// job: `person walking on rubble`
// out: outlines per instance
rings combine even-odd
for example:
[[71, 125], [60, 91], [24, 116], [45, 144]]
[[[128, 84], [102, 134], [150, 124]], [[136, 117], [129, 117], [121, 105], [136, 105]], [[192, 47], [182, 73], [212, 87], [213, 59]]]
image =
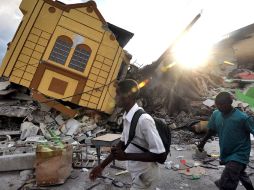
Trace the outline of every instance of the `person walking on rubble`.
[[119, 143], [111, 149], [111, 154], [99, 165], [92, 169], [89, 175], [90, 180], [94, 180], [101, 175], [105, 167], [115, 159], [122, 161], [127, 161], [127, 168], [131, 175], [132, 183], [131, 190], [137, 190], [142, 189], [151, 190], [156, 188], [156, 184], [159, 180], [159, 169], [157, 161], [165, 158], [165, 149], [162, 141], [156, 128], [155, 123], [152, 117], [148, 114], [142, 114], [139, 119], [136, 127], [135, 138], [131, 141], [148, 150], [147, 152], [143, 152], [140, 148], [136, 147], [133, 143], [127, 144], [130, 127], [132, 119], [136, 111], [142, 108], [137, 105], [136, 100], [139, 93], [139, 88], [137, 82], [133, 80], [129, 79], [124, 80], [119, 82], [116, 89], [116, 102], [117, 106], [122, 107], [125, 112], [123, 116], [123, 129], [122, 136]]
[[251, 148], [250, 133], [254, 135], [254, 124], [253, 119], [244, 113], [237, 109], [232, 107], [233, 97], [227, 92], [221, 92], [216, 96], [215, 103], [218, 110], [214, 111], [209, 121], [208, 126], [208, 131], [206, 135], [202, 140], [197, 146], [200, 151], [203, 151], [204, 146], [209, 138], [217, 133], [219, 137], [220, 155], [221, 164], [225, 165], [225, 168], [219, 180], [215, 181], [216, 186], [221, 190], [234, 190], [238, 187], [239, 180], [247, 190], [254, 190], [252, 183], [249, 177], [245, 171], [247, 165], [249, 161], [250, 152]]

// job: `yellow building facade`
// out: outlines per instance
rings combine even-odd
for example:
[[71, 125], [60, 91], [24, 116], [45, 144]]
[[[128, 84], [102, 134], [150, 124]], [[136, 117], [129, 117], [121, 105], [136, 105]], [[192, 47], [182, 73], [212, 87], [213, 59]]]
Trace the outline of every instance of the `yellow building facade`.
[[35, 96], [43, 94], [48, 97], [71, 102], [75, 104], [108, 113], [112, 113], [114, 106], [115, 88], [113, 84], [117, 78], [122, 66], [128, 64], [131, 58], [126, 53], [123, 48], [134, 34], [106, 22], [98, 10], [95, 2], [89, 1], [85, 3], [66, 5], [58, 1], [46, 0], [22, 0], [20, 8], [24, 16], [9, 46], [0, 69], [0, 76], [8, 77], [11, 82], [30, 88]]

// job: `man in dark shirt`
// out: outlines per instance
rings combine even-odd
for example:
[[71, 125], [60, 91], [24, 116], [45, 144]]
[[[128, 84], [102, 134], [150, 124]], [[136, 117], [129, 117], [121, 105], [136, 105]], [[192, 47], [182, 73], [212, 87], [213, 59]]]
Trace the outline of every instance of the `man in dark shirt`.
[[222, 164], [225, 164], [225, 168], [222, 174], [220, 179], [215, 182], [216, 186], [221, 190], [234, 190], [238, 187], [239, 179], [247, 190], [254, 190], [252, 183], [245, 171], [247, 165], [249, 161], [250, 152], [251, 148], [250, 133], [254, 134], [254, 123], [251, 117], [237, 109], [233, 108], [231, 104], [233, 100], [231, 95], [227, 92], [221, 92], [216, 96], [215, 103], [218, 110], [214, 111], [209, 121], [208, 126], [208, 132], [202, 141], [198, 144], [198, 149], [202, 151], [205, 144], [209, 138], [217, 133], [219, 137], [220, 157]]

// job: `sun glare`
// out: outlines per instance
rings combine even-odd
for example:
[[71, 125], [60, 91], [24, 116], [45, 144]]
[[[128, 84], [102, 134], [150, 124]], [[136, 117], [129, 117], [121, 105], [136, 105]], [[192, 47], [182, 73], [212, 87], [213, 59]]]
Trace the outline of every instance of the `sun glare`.
[[209, 42], [209, 40], [204, 40], [198, 37], [187, 35], [179, 41], [176, 45], [173, 50], [173, 53], [175, 60], [176, 63], [186, 69], [194, 69], [199, 68], [205, 66], [209, 58], [210, 52], [211, 54], [212, 43]]

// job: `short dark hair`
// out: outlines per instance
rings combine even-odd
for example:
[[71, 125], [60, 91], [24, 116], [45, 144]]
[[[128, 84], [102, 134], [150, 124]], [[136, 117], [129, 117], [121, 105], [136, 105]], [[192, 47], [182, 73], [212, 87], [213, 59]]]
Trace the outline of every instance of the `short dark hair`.
[[233, 102], [233, 98], [232, 95], [228, 92], [221, 92], [216, 96], [215, 100], [215, 103], [218, 104], [230, 104], [230, 106]]
[[135, 80], [131, 79], [125, 79], [117, 83], [117, 88], [119, 92], [119, 93], [128, 95], [130, 97], [134, 99], [136, 99], [138, 97], [139, 93], [140, 89], [139, 91], [139, 86], [137, 82]]

